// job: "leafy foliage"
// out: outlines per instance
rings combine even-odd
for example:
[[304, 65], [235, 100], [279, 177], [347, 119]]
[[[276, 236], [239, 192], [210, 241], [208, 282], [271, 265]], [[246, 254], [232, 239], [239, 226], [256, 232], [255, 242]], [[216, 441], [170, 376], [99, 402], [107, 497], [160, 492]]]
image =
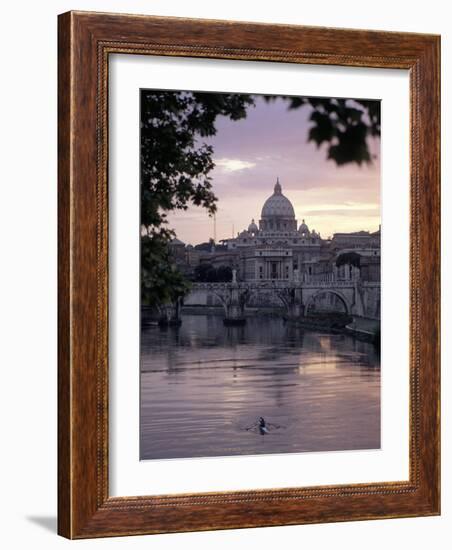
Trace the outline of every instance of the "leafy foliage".
[[232, 282], [232, 270], [230, 266], [223, 265], [216, 268], [210, 264], [204, 263], [196, 266], [194, 275], [195, 281], [200, 282]]
[[[339, 166], [350, 163], [360, 164], [373, 162], [368, 145], [368, 137], [379, 137], [381, 130], [381, 120], [380, 101], [371, 100], [354, 100], [338, 98], [315, 98], [292, 96], [282, 96], [289, 103], [289, 109], [296, 109], [306, 106], [310, 106], [312, 110], [310, 117], [312, 124], [308, 134], [308, 140], [315, 143], [319, 147], [325, 144], [327, 151], [327, 158], [332, 160]], [[281, 96], [266, 96], [267, 101], [272, 101]]]
[[190, 284], [176, 267], [170, 256], [166, 238], [157, 232], [153, 234], [143, 236], [141, 240], [141, 298], [143, 304], [157, 307], [169, 303], [175, 302], [179, 298], [183, 297], [190, 290]]
[[200, 243], [194, 246], [195, 250], [201, 251], [205, 251], [210, 252], [214, 246], [215, 248], [219, 245], [216, 245], [216, 244], [212, 238], [211, 238], [206, 242]]
[[216, 210], [216, 198], [212, 190], [211, 179], [208, 175], [214, 166], [212, 159], [213, 148], [199, 140], [216, 134], [215, 121], [218, 115], [228, 116], [234, 121], [246, 116], [246, 107], [253, 104], [252, 97], [244, 94], [219, 94], [192, 92], [154, 91], [142, 91], [141, 102], [141, 222], [143, 226], [158, 227], [165, 223], [166, 213], [176, 209], [187, 209], [190, 203], [204, 207], [212, 215]]
[[352, 265], [352, 266], [360, 268], [361, 262], [361, 257], [358, 253], [354, 252], [346, 252], [344, 253], [339, 255], [336, 260], [336, 265], [337, 267], [341, 267], [343, 265]]
[[167, 226], [167, 213], [174, 210], [186, 210], [190, 204], [203, 207], [212, 215], [216, 210], [216, 200], [208, 174], [213, 168], [212, 147], [202, 142], [202, 138], [216, 135], [215, 120], [221, 114], [235, 121], [246, 116], [246, 108], [254, 103], [252, 97], [244, 94], [218, 94], [193, 92], [151, 91], [143, 90], [141, 97], [141, 142], [140, 159], [142, 240], [141, 245], [142, 277], [142, 303], [156, 306], [173, 301], [186, 291], [182, 276], [172, 263], [167, 251], [167, 244], [174, 234]]

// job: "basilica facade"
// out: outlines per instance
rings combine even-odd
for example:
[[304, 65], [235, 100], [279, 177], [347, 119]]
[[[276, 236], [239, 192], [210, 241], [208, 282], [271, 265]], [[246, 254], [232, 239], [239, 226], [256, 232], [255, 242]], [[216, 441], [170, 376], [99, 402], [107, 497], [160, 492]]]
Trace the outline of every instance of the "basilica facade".
[[304, 220], [298, 225], [292, 203], [283, 193], [281, 184], [277, 179], [272, 195], [264, 202], [258, 224], [252, 219], [248, 228], [239, 233], [236, 238], [226, 240], [228, 252], [236, 254], [239, 273], [242, 279], [247, 281], [286, 280], [290, 281], [299, 276], [308, 276], [325, 270], [328, 257], [326, 243], [315, 230], [311, 231]]

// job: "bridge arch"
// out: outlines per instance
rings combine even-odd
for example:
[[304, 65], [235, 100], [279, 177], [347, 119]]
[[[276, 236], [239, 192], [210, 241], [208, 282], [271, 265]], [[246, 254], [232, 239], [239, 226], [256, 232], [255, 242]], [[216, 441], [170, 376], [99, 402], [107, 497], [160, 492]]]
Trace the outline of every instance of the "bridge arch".
[[280, 288], [270, 285], [258, 287], [249, 287], [245, 305], [247, 306], [255, 300], [262, 302], [262, 301], [267, 302], [265, 305], [273, 306], [277, 305], [286, 310], [293, 297], [294, 289], [289, 287], [284, 288]]
[[309, 315], [309, 310], [310, 308], [318, 297], [325, 294], [329, 294], [333, 295], [337, 297], [344, 307], [346, 315], [351, 315], [351, 307], [348, 303], [344, 295], [338, 291], [333, 289], [323, 288], [325, 289], [319, 289], [312, 293], [307, 300], [305, 306], [305, 315]]

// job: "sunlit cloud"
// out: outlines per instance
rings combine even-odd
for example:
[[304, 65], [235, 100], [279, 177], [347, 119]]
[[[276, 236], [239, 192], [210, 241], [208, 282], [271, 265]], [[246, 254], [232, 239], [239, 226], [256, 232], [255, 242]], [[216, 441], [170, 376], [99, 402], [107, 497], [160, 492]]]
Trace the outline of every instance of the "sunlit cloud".
[[223, 158], [215, 161], [215, 166], [222, 168], [226, 172], [234, 172], [252, 168], [256, 165], [255, 163], [238, 159]]

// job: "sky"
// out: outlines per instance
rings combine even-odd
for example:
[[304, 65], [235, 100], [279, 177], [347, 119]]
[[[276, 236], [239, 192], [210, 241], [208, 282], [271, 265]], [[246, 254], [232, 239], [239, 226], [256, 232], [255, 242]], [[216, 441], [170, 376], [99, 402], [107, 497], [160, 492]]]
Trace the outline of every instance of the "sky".
[[[217, 241], [228, 238], [247, 228], [253, 218], [258, 224], [263, 204], [272, 192], [278, 176], [284, 195], [292, 202], [299, 225], [304, 218], [310, 230], [315, 229], [324, 239], [338, 232], [347, 232], [363, 230], [376, 231], [380, 223], [380, 139], [372, 139], [369, 144], [371, 151], [376, 157], [371, 165], [349, 164], [339, 167], [331, 160], [327, 160], [326, 145], [319, 148], [312, 142], [307, 142], [311, 111], [309, 106], [289, 111], [286, 102], [282, 99], [267, 103], [262, 97], [255, 96], [255, 106], [248, 109], [247, 118], [236, 121], [232, 121], [222, 116], [216, 120], [217, 135], [204, 141], [213, 146], [215, 167], [210, 174], [214, 192], [218, 198], [216, 220], [216, 233]], [[195, 245], [214, 237], [214, 221], [203, 209], [192, 206], [186, 211], [168, 215], [169, 224], [176, 232], [177, 237], [187, 244]]]

